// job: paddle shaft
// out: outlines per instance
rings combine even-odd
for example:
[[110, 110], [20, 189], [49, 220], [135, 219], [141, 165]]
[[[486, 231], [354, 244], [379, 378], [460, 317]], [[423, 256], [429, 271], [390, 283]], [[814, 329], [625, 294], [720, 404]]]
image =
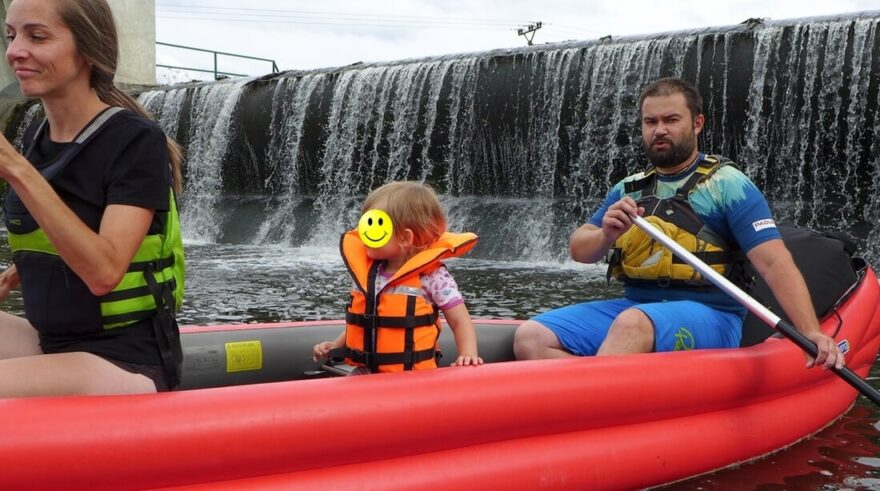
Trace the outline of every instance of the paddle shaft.
[[[685, 248], [667, 236], [663, 232], [640, 216], [631, 217], [635, 225], [654, 239], [668, 248], [676, 255], [700, 272], [703, 276], [732, 297], [767, 324], [775, 329], [813, 357], [817, 356], [818, 350], [816, 345], [791, 325], [782, 319], [715, 270], [710, 267]], [[880, 392], [861, 378], [846, 366], [839, 369], [832, 365], [831, 370], [869, 399], [880, 406]]]

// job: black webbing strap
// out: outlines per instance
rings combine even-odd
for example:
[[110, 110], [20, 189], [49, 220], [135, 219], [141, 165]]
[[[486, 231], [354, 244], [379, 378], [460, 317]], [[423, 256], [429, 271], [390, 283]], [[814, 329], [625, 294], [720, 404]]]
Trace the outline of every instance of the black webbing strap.
[[[370, 266], [367, 279], [367, 285], [365, 313], [363, 319], [363, 348], [368, 351], [377, 351], [377, 336], [376, 329], [378, 326], [378, 299], [376, 295], [375, 281], [378, 274], [379, 268], [385, 261], [374, 261]], [[367, 367], [373, 372], [376, 367], [368, 364]]]
[[154, 271], [160, 271], [172, 266], [175, 264], [175, 257], [173, 254], [166, 258], [152, 261], [132, 262], [129, 266], [127, 272], [145, 271], [148, 266]]
[[630, 194], [637, 191], [641, 191], [656, 180], [656, 171], [652, 170], [647, 172], [645, 177], [636, 180], [625, 182], [623, 184], [625, 194]]
[[[40, 172], [47, 181], [56, 175], [67, 166], [82, 149], [90, 141], [97, 135], [111, 117], [124, 109], [120, 107], [108, 107], [100, 113], [84, 128], [80, 132], [72, 142], [55, 158], [51, 164], [40, 169]], [[47, 124], [47, 119], [44, 119], [38, 128], [35, 134], [30, 146], [25, 154], [28, 159], [36, 146]]]
[[[404, 353], [411, 353], [415, 351], [414, 335], [415, 329], [415, 316], [416, 296], [407, 296], [406, 319], [414, 325], [407, 326], [404, 333]], [[410, 360], [404, 363], [404, 370], [409, 371], [413, 369], [413, 364]]]
[[[726, 251], [712, 251], [694, 252], [693, 254], [702, 261], [710, 265], [717, 264], [730, 264], [744, 259], [745, 255], [741, 250], [737, 249], [738, 250]], [[686, 262], [674, 254], [672, 262], [675, 264], [685, 264]]]
[[167, 283], [159, 284], [155, 279], [152, 268], [148, 265], [144, 271], [144, 276], [156, 304], [156, 313], [153, 320], [153, 324], [163, 365], [163, 369], [169, 384], [169, 388], [173, 389], [179, 386], [181, 380], [182, 348], [176, 319], [174, 313], [176, 303], [171, 289], [167, 288]]
[[[370, 368], [382, 365], [402, 364], [407, 365], [413, 365], [420, 362], [431, 359], [436, 358], [436, 349], [430, 348], [424, 350], [407, 353], [370, 353], [352, 349], [347, 347], [337, 349], [343, 352], [342, 358], [348, 358], [357, 363], [361, 363]], [[331, 350], [331, 359], [337, 359], [339, 351]]]
[[622, 249], [617, 247], [612, 247], [608, 252], [606, 259], [608, 266], [606, 270], [606, 281], [609, 285], [613, 276], [612, 271], [615, 267], [621, 264], [622, 260]]
[[[149, 284], [144, 286], [111, 292], [100, 297], [101, 302], [113, 302], [127, 300], [151, 294], [155, 295], [152, 288]], [[177, 287], [175, 278], [171, 278], [170, 280], [163, 282], [159, 285], [161, 288], [173, 291]]]
[[685, 183], [676, 190], [675, 197], [682, 199], [687, 199], [690, 192], [699, 182], [708, 177], [708, 174], [703, 174], [699, 172], [694, 171], [691, 175], [685, 182]]
[[[438, 317], [437, 313], [428, 314], [417, 316], [398, 317], [390, 316], [376, 316], [372, 315], [358, 314], [346, 312], [346, 323], [356, 325], [365, 329], [375, 329], [379, 327], [398, 328], [411, 328], [429, 326], [434, 324]], [[415, 299], [414, 296], [409, 298]]]
[[734, 165], [733, 162], [725, 157], [705, 156], [698, 166], [698, 169], [709, 169], [708, 172], [700, 172], [696, 169], [689, 178], [676, 192], [676, 197], [682, 198], [686, 199], [690, 192], [700, 182], [708, 179], [723, 166], [728, 165]]
[[693, 291], [712, 291], [719, 290], [719, 288], [710, 283], [703, 285], [694, 284], [685, 280], [673, 280], [667, 277], [653, 280], [628, 278], [624, 277], [622, 280], [624, 284], [628, 286], [669, 288], [667, 287], [681, 288]]
[[[105, 123], [114, 115], [124, 109], [119, 107], [109, 107], [100, 113], [84, 128], [80, 132], [74, 140], [68, 144], [50, 164], [39, 169], [42, 176], [49, 181], [69, 164], [87, 144], [105, 127]], [[22, 202], [20, 198], [12, 187], [7, 188], [7, 207], [13, 207], [20, 213], [28, 213]], [[47, 124], [47, 119], [44, 118], [37, 130], [34, 137], [24, 155], [26, 159], [30, 161], [30, 157], [37, 145]]]

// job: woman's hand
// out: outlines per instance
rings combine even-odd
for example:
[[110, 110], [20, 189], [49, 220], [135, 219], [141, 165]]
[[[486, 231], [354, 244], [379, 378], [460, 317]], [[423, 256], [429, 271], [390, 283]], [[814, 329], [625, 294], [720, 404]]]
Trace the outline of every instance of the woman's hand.
[[7, 297], [11, 290], [16, 288], [20, 285], [20, 281], [15, 264], [1, 273], [0, 274], [0, 301], [4, 300]]
[[8, 177], [14, 173], [17, 167], [32, 167], [27, 161], [7, 139], [1, 132], [0, 134], [0, 178], [7, 180]]

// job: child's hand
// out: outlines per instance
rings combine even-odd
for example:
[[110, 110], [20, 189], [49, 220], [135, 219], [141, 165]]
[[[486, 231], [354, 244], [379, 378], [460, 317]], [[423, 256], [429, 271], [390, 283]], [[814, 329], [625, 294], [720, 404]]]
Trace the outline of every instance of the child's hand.
[[450, 366], [466, 366], [471, 365], [476, 366], [481, 365], [484, 363], [482, 358], [478, 356], [474, 355], [460, 355]]
[[335, 341], [325, 341], [315, 345], [313, 349], [313, 360], [316, 362], [322, 359], [327, 358], [331, 350], [339, 347]]

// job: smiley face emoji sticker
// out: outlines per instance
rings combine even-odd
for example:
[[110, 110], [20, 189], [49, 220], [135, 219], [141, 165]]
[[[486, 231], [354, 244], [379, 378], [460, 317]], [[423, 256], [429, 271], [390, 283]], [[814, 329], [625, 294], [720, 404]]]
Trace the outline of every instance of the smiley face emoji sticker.
[[366, 246], [372, 248], [381, 248], [389, 242], [393, 233], [393, 227], [392, 220], [386, 212], [376, 209], [366, 211], [359, 220], [358, 231], [359, 237]]

